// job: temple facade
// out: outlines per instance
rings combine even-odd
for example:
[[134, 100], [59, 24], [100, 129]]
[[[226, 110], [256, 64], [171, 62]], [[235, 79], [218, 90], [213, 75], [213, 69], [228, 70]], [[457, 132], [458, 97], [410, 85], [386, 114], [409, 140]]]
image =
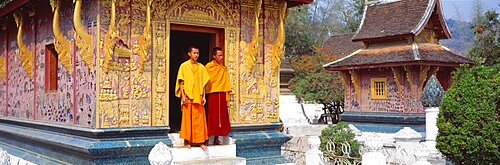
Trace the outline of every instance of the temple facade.
[[[153, 137], [158, 140], [140, 144], [144, 147], [135, 151], [143, 158], [147, 148], [159, 141], [169, 144], [165, 133], [178, 131], [180, 123], [180, 100], [173, 96], [178, 66], [187, 59], [185, 51], [189, 46], [200, 47], [200, 63], [207, 64], [213, 47], [222, 47], [225, 53], [225, 63], [229, 73], [232, 89], [229, 104], [230, 120], [236, 132], [262, 130], [275, 131], [279, 121], [279, 68], [284, 51], [283, 46], [285, 40], [284, 25], [287, 8], [313, 2], [310, 0], [202, 0], [198, 1], [178, 0], [106, 0], [102, 1], [82, 0], [47, 0], [41, 1], [19, 0], [5, 0], [0, 5], [0, 123], [4, 123], [10, 129], [0, 129], [0, 144], [16, 142], [15, 137], [49, 146], [39, 148], [33, 152], [42, 152], [48, 148], [54, 141], [39, 139], [34, 135], [26, 139], [20, 134], [16, 134], [16, 126], [22, 126], [36, 134], [43, 130], [66, 134], [70, 137], [81, 136], [90, 138], [88, 144], [99, 144], [102, 139], [121, 137]], [[77, 153], [78, 160], [101, 159], [105, 163], [105, 153]], [[89, 146], [78, 146], [68, 151], [87, 150]], [[277, 133], [278, 141], [286, 141], [288, 137]], [[11, 150], [20, 149], [23, 145], [12, 145]], [[70, 142], [56, 141], [73, 147]], [[40, 134], [41, 138], [55, 134]], [[232, 133], [233, 137], [239, 137], [238, 133]], [[123, 144], [116, 140], [117, 147]], [[130, 153], [121, 153], [124, 158]]]
[[446, 25], [439, 0], [402, 0], [378, 1], [367, 1], [361, 25], [355, 34], [332, 36], [326, 44], [331, 46], [330, 50], [344, 57], [323, 66], [328, 70], [341, 71], [346, 91], [345, 100], [345, 110], [352, 112], [376, 112], [409, 114], [414, 113], [424, 113], [424, 108], [421, 101], [422, 92], [424, 86], [431, 75], [436, 75], [439, 81], [445, 90], [452, 85], [451, 78], [452, 71], [461, 64], [474, 62], [470, 59], [454, 53], [438, 42], [443, 39], [449, 39], [451, 35]]

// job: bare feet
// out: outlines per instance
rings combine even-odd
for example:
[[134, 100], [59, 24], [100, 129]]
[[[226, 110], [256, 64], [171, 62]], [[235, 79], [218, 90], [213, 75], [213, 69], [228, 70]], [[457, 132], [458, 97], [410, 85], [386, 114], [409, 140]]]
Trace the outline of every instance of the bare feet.
[[223, 145], [223, 143], [221, 141], [217, 140], [215, 140], [214, 143], [214, 145]]
[[191, 146], [189, 142], [190, 141], [185, 140], [184, 143], [184, 148], [191, 148]]
[[200, 147], [202, 150], [207, 151], [208, 147], [207, 145], [203, 144], [201, 144]]

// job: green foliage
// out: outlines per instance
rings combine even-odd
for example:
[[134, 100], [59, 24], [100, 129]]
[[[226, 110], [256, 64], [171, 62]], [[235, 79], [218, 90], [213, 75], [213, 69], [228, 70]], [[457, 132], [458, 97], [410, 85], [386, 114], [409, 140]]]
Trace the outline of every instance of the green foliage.
[[447, 92], [444, 96], [440, 109], [439, 117], [437, 123], [439, 130], [436, 147], [448, 158], [456, 164], [497, 164], [500, 160], [500, 123], [499, 119], [500, 115], [500, 63], [492, 66], [479, 65], [474, 67], [469, 68], [465, 66], [460, 67], [455, 73], [453, 79], [455, 83]]
[[475, 16], [473, 21], [474, 37], [474, 46], [469, 52], [469, 57], [474, 58], [478, 58], [482, 64], [488, 65], [492, 65], [500, 62], [500, 20], [499, 15], [495, 10], [488, 11], [483, 14], [480, 7], [476, 7]]
[[329, 103], [333, 101], [343, 101], [344, 93], [344, 87], [341, 79], [338, 72], [330, 71], [324, 69], [322, 65], [331, 62], [335, 60], [334, 56], [325, 54], [320, 51], [322, 50], [316, 50], [317, 53], [313, 55], [304, 55], [299, 58], [292, 60], [292, 67], [295, 71], [294, 76], [290, 81], [290, 87], [292, 92], [299, 98], [304, 101], [309, 101], [319, 103]]
[[320, 138], [321, 141], [320, 146], [320, 150], [326, 153], [328, 152], [327, 147], [327, 143], [330, 141], [334, 143], [335, 145], [335, 155], [340, 156], [344, 155], [342, 152], [342, 146], [346, 141], [350, 146], [351, 151], [349, 155], [352, 157], [360, 157], [359, 152], [358, 152], [360, 147], [359, 142], [355, 139], [355, 135], [352, 131], [348, 126], [348, 123], [344, 122], [340, 122], [334, 125], [330, 125], [324, 129], [322, 130]]
[[313, 50], [309, 47], [312, 45], [316, 45], [317, 43], [316, 37], [313, 33], [313, 28], [310, 24], [311, 22], [310, 17], [309, 8], [306, 4], [306, 6], [302, 6], [289, 9], [287, 19], [285, 25], [285, 32], [286, 36], [285, 47], [286, 47], [285, 51], [285, 55], [288, 59], [295, 55], [309, 54], [313, 54]]
[[364, 0], [316, 0], [311, 4], [289, 9], [285, 26], [286, 39], [285, 44], [285, 57], [289, 59], [306, 54], [314, 54], [314, 49], [310, 47], [313, 45], [320, 45], [331, 35], [351, 32], [355, 32], [359, 25], [362, 17], [364, 6]]

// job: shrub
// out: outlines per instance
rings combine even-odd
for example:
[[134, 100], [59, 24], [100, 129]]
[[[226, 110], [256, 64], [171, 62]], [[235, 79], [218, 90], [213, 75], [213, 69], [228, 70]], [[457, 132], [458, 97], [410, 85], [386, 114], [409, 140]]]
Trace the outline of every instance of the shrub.
[[341, 79], [338, 72], [330, 71], [323, 68], [323, 64], [331, 62], [335, 60], [335, 57], [332, 55], [324, 53], [321, 49], [315, 48], [315, 55], [304, 55], [299, 58], [292, 60], [292, 67], [295, 71], [293, 78], [289, 81], [291, 90], [300, 100], [304, 101], [308, 101], [318, 103], [330, 103], [334, 101], [338, 101], [342, 102], [344, 97], [344, 87]]
[[469, 68], [465, 66], [460, 67], [454, 74], [453, 79], [455, 83], [447, 92], [444, 96], [440, 109], [437, 125], [439, 129], [436, 146], [445, 156], [456, 164], [496, 164], [500, 162], [500, 153], [499, 149], [500, 141], [500, 127], [499, 116], [500, 112], [499, 108], [500, 104], [500, 63], [493, 66], [486, 66], [480, 65]]
[[322, 130], [320, 138], [321, 141], [320, 146], [320, 150], [324, 152], [324, 153], [328, 153], [327, 146], [327, 142], [332, 141], [335, 145], [335, 149], [334, 154], [338, 156], [340, 156], [344, 155], [342, 151], [342, 145], [346, 142], [350, 145], [351, 149], [349, 155], [352, 157], [360, 157], [359, 150], [360, 146], [358, 142], [354, 137], [356, 136], [348, 126], [348, 123], [344, 122], [340, 122], [334, 125], [330, 125]]

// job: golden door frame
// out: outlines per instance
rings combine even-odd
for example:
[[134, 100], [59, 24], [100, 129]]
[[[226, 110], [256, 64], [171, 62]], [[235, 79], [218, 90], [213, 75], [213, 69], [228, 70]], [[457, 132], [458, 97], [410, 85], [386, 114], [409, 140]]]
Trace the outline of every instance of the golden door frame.
[[[215, 44], [224, 50], [225, 58], [225, 64], [230, 74], [231, 83], [234, 88], [238, 82], [238, 66], [237, 61], [239, 50], [238, 52], [239, 34], [239, 28], [236, 28], [225, 25], [203, 24], [190, 23], [178, 21], [171, 21], [167, 20], [165, 29], [164, 48], [163, 47], [165, 56], [160, 60], [164, 61], [165, 68], [164, 75], [169, 78], [170, 72], [170, 34], [171, 30], [179, 30], [192, 32], [215, 33]], [[231, 122], [235, 121], [238, 114], [237, 109], [238, 105], [237, 96], [236, 98], [238, 92], [236, 87], [230, 95], [229, 109]], [[169, 93], [166, 90], [163, 97], [164, 101], [163, 108], [165, 109], [164, 113], [167, 120], [166, 125], [170, 125], [169, 116], [170, 110], [168, 101], [170, 97]], [[164, 89], [171, 90], [169, 79], [165, 78]], [[157, 89], [156, 85], [153, 85], [153, 103], [159, 96], [154, 89]], [[153, 121], [153, 126], [160, 126], [160, 125]], [[153, 84], [156, 84], [156, 79], [153, 79]], [[162, 74], [160, 73], [153, 73], [153, 75]], [[154, 63], [152, 67], [156, 67]]]

